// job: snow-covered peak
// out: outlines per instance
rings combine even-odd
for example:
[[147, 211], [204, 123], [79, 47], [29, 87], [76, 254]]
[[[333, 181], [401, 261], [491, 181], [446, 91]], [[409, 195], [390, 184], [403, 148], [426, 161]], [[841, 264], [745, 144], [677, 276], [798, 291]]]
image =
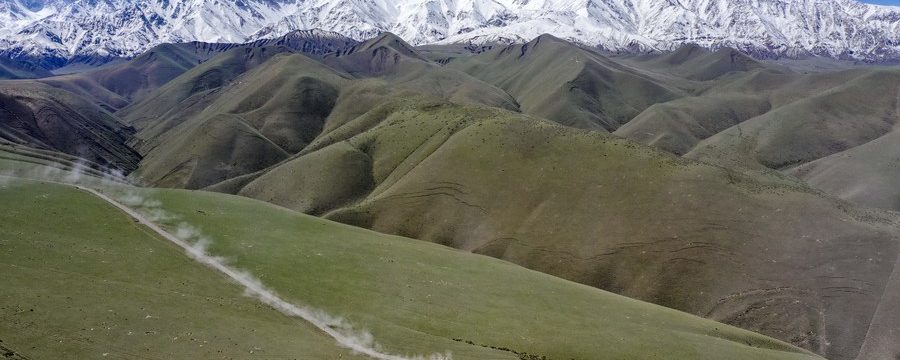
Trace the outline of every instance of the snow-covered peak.
[[340, 33], [360, 41], [389, 30], [412, 44], [467, 42], [523, 42], [545, 33], [586, 45], [615, 50], [669, 50], [688, 42], [712, 48], [727, 46], [764, 56], [778, 56], [812, 54], [855, 59], [880, 60], [900, 58], [900, 8], [865, 4], [852, 0], [73, 0], [0, 0], [0, 49], [9, 55], [66, 58], [78, 56], [133, 56], [159, 43], [192, 41], [237, 43], [277, 37], [294, 30], [319, 28]]

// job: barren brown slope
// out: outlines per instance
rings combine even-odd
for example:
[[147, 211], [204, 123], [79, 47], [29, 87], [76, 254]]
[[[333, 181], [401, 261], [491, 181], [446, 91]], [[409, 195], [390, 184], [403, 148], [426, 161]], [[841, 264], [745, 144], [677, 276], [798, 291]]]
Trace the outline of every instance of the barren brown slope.
[[781, 68], [774, 65], [760, 62], [732, 48], [723, 48], [713, 51], [706, 49], [694, 44], [686, 44], [672, 52], [663, 54], [638, 57], [629, 62], [637, 66], [683, 77], [690, 80], [705, 81], [713, 80], [728, 75], [732, 75], [767, 68]]
[[626, 141], [593, 132], [583, 132], [500, 110], [417, 100], [410, 100], [372, 110], [366, 129], [342, 132], [340, 126], [309, 146], [312, 150], [270, 169], [235, 180], [223, 189], [351, 224], [430, 241], [501, 258], [543, 272], [765, 333], [836, 359], [852, 359], [858, 353], [895, 264], [898, 228], [889, 215], [857, 209], [812, 190], [763, 176], [753, 178], [716, 167], [695, 163]]
[[[804, 74], [766, 63], [766, 67], [743, 72], [733, 72], [716, 80], [696, 83], [687, 87], [694, 89], [691, 96], [652, 105], [627, 124], [617, 130], [615, 134], [679, 154], [686, 154], [702, 141], [745, 121], [755, 118], [800, 101], [834, 91], [857, 91], [842, 87], [870, 73], [872, 69], [854, 69], [831, 72]], [[662, 66], [668, 62], [657, 62], [651, 70], [659, 74], [680, 73], [679, 66]], [[635, 66], [646, 66], [646, 62], [627, 59], [622, 60]], [[810, 112], [806, 117], [814, 117], [811, 106], [805, 106]], [[848, 108], [849, 114], [853, 115], [852, 108]]]
[[0, 138], [6, 142], [40, 149], [60, 152], [86, 159], [98, 165], [128, 172], [136, 169], [140, 156], [125, 144], [133, 137], [134, 130], [104, 110], [77, 95], [31, 80], [0, 81]]
[[900, 321], [900, 256], [896, 262], [894, 271], [885, 288], [884, 293], [870, 325], [866, 339], [856, 360], [880, 359], [895, 359], [900, 356], [900, 329], [897, 325]]
[[293, 31], [280, 37], [243, 44], [193, 42], [158, 45], [131, 60], [90, 71], [41, 79], [45, 83], [71, 91], [93, 100], [108, 110], [115, 111], [144, 98], [165, 84], [198, 65], [220, 54], [235, 49], [280, 48], [286, 51], [295, 52], [317, 57], [354, 45], [356, 41], [331, 32], [316, 30]]
[[[503, 90], [461, 71], [443, 66], [429, 60], [400, 38], [390, 33], [384, 33], [377, 37], [341, 51], [330, 54], [323, 58], [323, 63], [334, 68], [339, 69], [358, 79], [381, 79], [385, 85], [391, 86], [389, 92], [415, 94], [447, 99], [455, 103], [486, 105], [515, 111], [519, 111], [519, 105], [514, 98]], [[381, 96], [386, 99], [390, 97]]]
[[548, 35], [543, 35], [528, 43], [492, 50], [481, 54], [452, 61], [446, 66], [464, 71], [477, 78], [495, 85], [511, 94], [519, 103], [523, 112], [552, 120], [562, 124], [580, 128], [613, 131], [651, 105], [684, 96], [682, 91], [613, 61], [599, 54]]
[[24, 79], [44, 77], [52, 75], [48, 70], [41, 67], [41, 66], [0, 56], [0, 79]]
[[728, 129], [699, 143], [687, 156], [697, 159], [725, 164], [729, 166], [753, 169], [783, 169], [812, 161], [864, 144], [891, 132], [898, 119], [898, 103], [900, 71], [894, 70], [853, 71], [854, 76], [843, 84], [781, 107]]
[[872, 207], [900, 211], [900, 132], [894, 131], [865, 144], [786, 170], [790, 174], [796, 176], [813, 186], [846, 200]]
[[[220, 52], [214, 44], [193, 42], [178, 44], [164, 44], [156, 46], [133, 59], [119, 64], [87, 72], [60, 76], [44, 80], [49, 84], [64, 88], [80, 87], [88, 94], [97, 97], [113, 109], [117, 110], [143, 97], [176, 77]], [[120, 98], [107, 101], [102, 94], [105, 90]]]
[[355, 45], [327, 55], [324, 59], [324, 63], [358, 77], [363, 77], [395, 72], [403, 70], [398, 67], [400, 63], [421, 62], [429, 62], [426, 58], [417, 53], [413, 47], [394, 34], [387, 32], [376, 37]]
[[616, 130], [614, 134], [665, 150], [680, 155], [687, 153], [701, 141], [742, 122], [770, 111], [772, 106], [769, 98], [761, 94], [724, 94], [715, 92], [709, 95], [690, 96], [650, 106], [626, 124]]

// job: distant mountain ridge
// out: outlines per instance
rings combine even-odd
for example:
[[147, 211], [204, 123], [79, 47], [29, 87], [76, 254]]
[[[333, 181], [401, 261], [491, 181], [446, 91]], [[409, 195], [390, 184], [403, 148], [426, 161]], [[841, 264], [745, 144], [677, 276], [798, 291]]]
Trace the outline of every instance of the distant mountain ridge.
[[389, 0], [372, 2], [360, 0], [242, 0], [236, 1], [186, 0], [0, 0], [0, 53], [13, 58], [48, 58], [60, 63], [76, 57], [133, 57], [158, 44], [196, 41], [214, 43], [242, 43], [277, 37], [297, 29], [325, 29], [362, 41], [383, 32], [392, 32], [414, 45], [438, 43], [523, 43], [545, 33], [582, 44], [617, 51], [673, 50], [686, 43], [695, 43], [708, 48], [730, 47], [761, 57], [817, 55], [856, 60], [879, 61], [900, 59], [900, 8], [865, 4], [852, 0], [528, 0]]
[[[900, 354], [896, 300], [900, 286], [897, 256], [900, 251], [900, 190], [897, 172], [900, 67], [852, 66], [832, 71], [785, 67], [779, 62], [755, 60], [735, 50], [683, 46], [672, 53], [614, 57], [549, 35], [468, 55], [462, 46], [415, 47], [389, 32], [362, 42], [319, 30], [293, 32], [280, 38], [246, 44], [193, 42], [158, 45], [134, 58], [89, 71], [41, 79], [0, 81], [0, 150], [50, 157], [55, 151], [86, 159], [87, 167], [120, 169], [136, 182], [150, 186], [215, 191], [252, 198], [343, 223], [499, 258], [534, 270], [765, 334], [835, 360], [895, 359]], [[667, 358], [705, 358], [705, 348]], [[741, 347], [756, 353], [764, 342], [741, 343]], [[591, 353], [553, 358], [596, 358]], [[599, 337], [619, 341], [617, 332]]]

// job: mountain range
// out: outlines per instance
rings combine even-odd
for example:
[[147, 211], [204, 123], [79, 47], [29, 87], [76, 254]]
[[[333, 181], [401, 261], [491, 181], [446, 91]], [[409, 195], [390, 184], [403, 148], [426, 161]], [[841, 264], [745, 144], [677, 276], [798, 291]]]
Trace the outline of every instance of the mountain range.
[[[185, 215], [202, 223], [233, 216], [254, 225], [246, 216], [258, 212], [194, 209], [194, 198], [237, 199], [356, 227], [455, 248], [461, 253], [485, 255], [575, 283], [659, 305], [759, 333], [832, 360], [894, 359], [900, 352], [897, 338], [900, 255], [900, 187], [896, 186], [900, 71], [890, 66], [851, 66], [837, 61], [824, 71], [819, 62], [758, 60], [730, 47], [711, 50], [692, 43], [661, 54], [609, 54], [546, 33], [523, 43], [473, 49], [458, 45], [415, 46], [388, 32], [361, 41], [317, 29], [244, 44], [195, 42], [158, 45], [131, 59], [80, 73], [34, 79], [0, 81], [0, 156], [22, 162], [75, 164], [93, 171], [114, 167], [142, 186], [173, 189], [169, 201], [183, 202]], [[277, 251], [257, 258], [291, 285], [310, 254]], [[518, 338], [515, 348], [556, 358], [589, 358], [598, 351]], [[303, 245], [307, 230], [290, 227], [288, 222], [265, 227], [279, 235], [266, 240]], [[203, 228], [229, 239], [248, 239], [249, 224], [226, 230], [217, 225]], [[328, 246], [347, 246], [341, 253], [356, 254], [334, 231], [321, 229]], [[232, 254], [252, 256], [270, 245], [241, 243]], [[602, 338], [647, 342], [641, 333], [619, 333]], [[722, 358], [686, 342], [694, 358]], [[439, 264], [404, 252], [403, 258], [429, 268]], [[12, 231], [29, 232], [28, 222], [11, 219]], [[608, 313], [593, 302], [582, 309]], [[746, 343], [750, 353], [763, 349], [758, 343]], [[451, 333], [449, 339], [468, 339], [468, 334]]]
[[524, 43], [545, 32], [587, 46], [613, 51], [641, 52], [673, 50], [688, 42], [709, 48], [731, 47], [758, 57], [797, 57], [816, 55], [856, 60], [875, 61], [896, 60], [900, 55], [900, 8], [865, 4], [852, 0], [499, 0], [317, 0], [309, 1], [287, 0], [1, 0], [0, 5], [0, 52], [13, 59], [36, 59], [57, 67], [75, 61], [103, 61], [118, 57], [133, 57], [158, 44], [196, 41], [211, 43], [241, 43], [277, 37], [297, 29], [321, 29], [338, 33], [361, 41], [383, 32], [393, 32], [412, 45], [461, 43], [465, 44]]

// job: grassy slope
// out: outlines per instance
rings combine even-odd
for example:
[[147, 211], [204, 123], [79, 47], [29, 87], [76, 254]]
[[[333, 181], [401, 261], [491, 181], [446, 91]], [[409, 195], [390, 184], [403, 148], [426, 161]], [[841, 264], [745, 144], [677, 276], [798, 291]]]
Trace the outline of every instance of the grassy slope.
[[213, 241], [210, 252], [230, 259], [239, 267], [249, 270], [286, 297], [344, 316], [370, 329], [379, 341], [401, 353], [426, 353], [451, 347], [456, 358], [478, 358], [471, 348], [462, 349], [447, 339], [458, 339], [545, 356], [552, 359], [593, 358], [599, 354], [616, 359], [687, 358], [804, 358], [802, 354], [771, 351], [766, 348], [791, 351], [782, 344], [750, 333], [653, 305], [640, 302], [531, 271], [497, 260], [413, 240], [380, 234], [300, 214], [249, 199], [197, 192], [148, 190], [145, 195], [162, 201], [163, 207], [178, 214], [182, 220], [200, 227]]
[[195, 66], [201, 61], [206, 59], [209, 55], [192, 48], [191, 44], [162, 44], [150, 49], [134, 59], [118, 64], [86, 72], [59, 76], [40, 80], [53, 86], [80, 93], [88, 99], [92, 99], [112, 111], [120, 109], [135, 100], [142, 98], [166, 83]]
[[66, 186], [0, 178], [0, 202], [15, 205], [0, 212], [0, 299], [0, 337], [3, 346], [31, 359], [68, 358], [263, 358], [322, 358], [353, 357], [311, 325], [288, 318], [250, 298], [242, 296], [242, 289], [185, 256], [179, 249], [156, 237], [123, 214], [93, 196]]
[[[349, 122], [383, 103], [420, 94], [463, 104], [482, 104], [515, 110], [515, 101], [502, 91], [456, 70], [446, 69], [421, 59], [415, 52], [396, 37], [386, 35], [337, 56], [326, 57], [323, 62], [298, 54], [276, 56], [252, 69], [244, 65], [244, 61], [261, 62], [261, 56], [245, 57], [243, 53], [231, 52], [215, 58], [167, 84], [158, 94], [123, 111], [127, 119], [139, 128], [137, 147], [146, 155], [136, 176], [147, 184], [170, 187], [202, 188], [265, 168], [304, 150], [317, 136], [339, 124]], [[208, 77], [219, 80], [210, 83]]]
[[895, 69], [871, 67], [820, 73], [785, 73], [775, 69], [767, 69], [729, 76], [698, 90], [696, 95], [653, 105], [618, 130], [616, 134], [678, 154], [748, 172], [767, 172], [782, 171], [800, 178], [811, 185], [838, 197], [858, 204], [892, 210], [900, 210], [900, 189], [896, 185], [896, 145], [900, 137], [895, 129], [898, 115], [898, 92], [896, 84], [900, 75]]
[[[158, 109], [169, 101], [173, 101], [155, 122], [146, 124], [138, 135], [141, 141], [138, 147], [146, 154], [136, 175], [147, 183], [162, 186], [199, 188], [270, 166], [302, 148], [320, 132], [326, 117], [334, 106], [338, 93], [337, 87], [345, 81], [340, 74], [303, 55], [280, 55], [245, 74], [248, 78], [227, 86], [223, 86], [251, 66], [245, 63], [259, 61], [259, 57], [271, 55], [271, 51], [244, 59], [244, 49], [236, 49], [196, 68], [165, 86], [173, 89], [147, 101], [134, 105], [138, 108], [151, 107]], [[238, 62], [224, 68], [218, 62]], [[138, 110], [141, 119], [152, 116]], [[170, 99], [173, 95], [187, 89], [183, 95]], [[205, 84], [210, 76], [216, 79], [212, 84]], [[145, 120], [136, 120], [139, 127]]]
[[[678, 154], [748, 172], [785, 172], [835, 196], [862, 205], [891, 210], [900, 210], [900, 187], [896, 186], [896, 149], [900, 136], [896, 130], [898, 107], [897, 70], [889, 67], [862, 67], [838, 66], [827, 71], [809, 71], [801, 66], [792, 72], [766, 63], [767, 68], [732, 74], [695, 89], [695, 95], [653, 105], [615, 132], [619, 135]], [[635, 66], [648, 66], [659, 74], [683, 73], [678, 56], [690, 58], [688, 49], [681, 49], [674, 53], [646, 60], [624, 59], [625, 63]]]
[[[395, 41], [377, 41], [333, 65], [364, 78], [378, 74], [381, 78], [353, 79], [352, 87], [322, 76], [345, 77], [307, 61], [254, 79], [243, 73], [269, 57], [265, 54], [238, 51], [188, 72], [149, 100], [125, 110], [148, 136], [142, 150], [153, 152], [143, 169], [154, 184], [199, 187], [226, 180], [222, 188], [316, 214], [324, 214], [340, 220], [498, 256], [549, 273], [755, 329], [830, 355], [851, 356], [863, 337], [891, 264], [896, 245], [879, 215], [872, 217], [801, 187], [784, 186], [771, 176], [744, 178], [717, 168], [673, 162], [625, 142], [611, 148], [605, 138], [534, 125], [535, 120], [467, 108], [457, 110], [410, 95], [418, 91], [465, 105], [487, 93], [490, 105], [514, 109], [518, 107], [496, 89], [417, 62], [415, 53]], [[836, 86], [852, 91], [805, 104], [842, 104], [848, 116], [859, 115], [858, 73], [783, 81], [766, 70], [726, 79], [698, 96], [735, 94], [732, 102], [718, 108], [719, 99], [683, 104], [675, 109], [701, 108], [683, 119], [688, 126], [708, 133], [686, 131], [686, 142], [672, 142], [686, 149], [703, 138], [770, 106], [790, 108], [788, 120], [803, 123], [810, 110], [793, 105], [801, 88], [808, 93]], [[326, 123], [303, 128], [298, 144], [285, 144], [266, 132], [272, 110], [299, 103], [293, 95], [310, 93], [311, 87], [293, 85], [323, 82], [340, 90]], [[579, 72], [572, 84], [596, 85], [621, 75], [640, 84], [612, 87], [638, 91], [627, 99], [643, 101], [658, 94], [658, 84], [642, 74], [597, 57], [602, 66], [555, 69]], [[831, 148], [835, 130], [814, 121], [798, 127], [814, 134], [797, 142], [784, 135], [797, 127], [777, 127], [762, 132], [760, 138], [773, 145], [764, 155], [809, 155], [808, 145]], [[870, 113], [873, 125], [842, 133], [853, 143], [871, 138], [872, 128], [882, 132], [887, 123]], [[561, 230], [555, 217], [526, 229], [518, 219], [574, 213]], [[505, 79], [526, 90], [567, 77], [553, 76], [547, 81], [516, 77]], [[753, 163], [755, 152], [724, 147], [723, 154]], [[571, 51], [573, 47], [547, 37], [528, 51], [546, 46]], [[731, 272], [719, 273], [712, 269], [729, 266], [728, 257], [748, 258]], [[654, 254], [653, 267], [633, 266], [648, 248]], [[413, 99], [421, 107], [403, 109], [387, 99]], [[613, 112], [633, 107], [613, 102], [593, 104]], [[717, 122], [720, 113], [741, 112], [731, 121]], [[275, 120], [288, 120], [310, 106], [304, 105], [293, 114], [277, 114]], [[892, 91], [879, 91], [878, 102], [889, 104]], [[756, 90], [766, 92], [768, 99], [741, 97]], [[476, 123], [480, 128], [457, 137], [458, 131]], [[266, 174], [252, 172], [277, 163], [281, 165]], [[484, 117], [504, 118], [481, 127]], [[831, 268], [815, 266], [824, 261], [842, 264]], [[547, 168], [563, 174], [548, 181]], [[734, 278], [749, 273], [754, 280], [742, 282]], [[673, 267], [693, 276], [673, 276]], [[706, 118], [692, 124], [690, 118], [698, 113]], [[399, 63], [413, 75], [394, 71]], [[274, 78], [289, 81], [262, 87]], [[511, 172], [496, 178], [496, 168]], [[565, 144], [572, 137], [579, 139], [572, 147]], [[720, 160], [714, 152], [703, 160]], [[533, 190], [527, 184], [549, 184]], [[295, 131], [283, 138], [298, 139]], [[683, 219], [687, 210], [696, 219]], [[296, 156], [290, 153], [308, 143]], [[530, 125], [511, 126], [521, 120]], [[787, 215], [770, 216], [773, 210]], [[609, 184], [632, 190], [624, 192]]]
[[[178, 123], [177, 119], [170, 119], [171, 112], [183, 111], [185, 106], [184, 102], [197, 97], [201, 97], [206, 93], [227, 83], [273, 56], [288, 50], [276, 47], [264, 47], [260, 48], [237, 48], [229, 50], [188, 71], [164, 85], [141, 101], [131, 104], [116, 113], [125, 121], [139, 128], [143, 129], [151, 125], [160, 129], [152, 134], [157, 134], [169, 129]], [[152, 138], [151, 135], [144, 138]]]
[[[372, 331], [378, 341], [394, 352], [425, 354], [449, 349], [456, 359], [516, 359], [512, 352], [468, 345], [466, 341], [561, 359], [603, 357], [621, 359], [817, 359], [785, 344], [749, 332], [558, 279], [497, 260], [409, 239], [385, 235], [312, 217], [249, 199], [210, 193], [169, 190], [133, 189], [178, 217], [166, 225], [188, 222], [212, 239], [211, 252], [252, 273], [287, 299], [338, 314]], [[7, 291], [0, 299], [0, 338], [5, 346], [23, 355], [42, 358], [60, 355], [129, 357], [280, 358], [350, 358], [331, 341], [303, 323], [282, 316], [240, 294], [240, 290], [215, 273], [192, 262], [176, 248], [154, 236], [102, 201], [70, 187], [3, 177], [0, 200], [21, 205], [0, 214], [0, 265], [5, 268], [0, 284]], [[0, 159], [0, 169], [30, 165]]]
[[[308, 32], [296, 31], [277, 38], [266, 39], [247, 44], [212, 43], [194, 42], [157, 45], [133, 59], [92, 70], [42, 79], [38, 81], [76, 93], [94, 102], [110, 111], [117, 111], [152, 94], [159, 88], [194, 67], [220, 54], [234, 49], [277, 48], [320, 56], [327, 52], [353, 45], [355, 41], [342, 37], [323, 38]], [[10, 75], [4, 73], [3, 64], [0, 64], [0, 79]], [[43, 76], [27, 76], [30, 77], [50, 77], [49, 73]]]
[[615, 134], [680, 155], [689, 152], [697, 143], [726, 129], [770, 110], [772, 106], [765, 96], [742, 94], [725, 94], [721, 95], [699, 96], [686, 97], [667, 102], [652, 105], [613, 133]]
[[436, 101], [406, 100], [338, 126], [316, 140], [304, 153], [237, 186], [241, 194], [343, 222], [502, 258], [538, 271], [760, 331], [822, 353], [851, 357], [857, 351], [892, 268], [898, 245], [892, 234], [898, 230], [882, 214], [856, 210], [794, 182], [768, 176], [749, 177], [715, 167], [692, 162], [602, 134], [580, 131], [501, 110], [459, 106]]

